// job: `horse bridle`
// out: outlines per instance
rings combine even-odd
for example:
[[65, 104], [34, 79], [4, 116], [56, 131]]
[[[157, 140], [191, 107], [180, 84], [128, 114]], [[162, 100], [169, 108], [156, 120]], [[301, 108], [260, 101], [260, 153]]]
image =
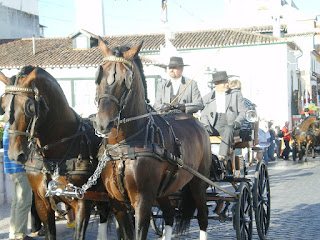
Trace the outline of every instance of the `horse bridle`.
[[[10, 85], [5, 87], [5, 92], [3, 95], [7, 95], [9, 94], [13, 96], [10, 100], [9, 105], [9, 111], [10, 119], [12, 114], [14, 103], [13, 105], [14, 99], [14, 97], [18, 95], [22, 97], [27, 98], [24, 108], [24, 112], [27, 117], [31, 119], [31, 120], [27, 129], [25, 132], [17, 130], [12, 130], [8, 129], [7, 132], [10, 134], [22, 135], [26, 136], [30, 139], [33, 139], [35, 131], [35, 126], [37, 121], [39, 117], [39, 109], [41, 97], [38, 90], [34, 85], [31, 87], [22, 87], [14, 86]], [[34, 95], [34, 99], [22, 94], [20, 93], [31, 93]], [[1, 97], [1, 102], [2, 100], [2, 96]], [[13, 121], [11, 120], [9, 119], [9, 121]]]
[[[104, 98], [107, 98], [116, 103], [116, 104], [119, 109], [119, 111], [115, 120], [117, 120], [117, 132], [115, 136], [113, 137], [109, 137], [104, 134], [100, 133], [96, 128], [95, 131], [97, 136], [107, 138], [117, 138], [119, 130], [119, 126], [121, 122], [121, 113], [125, 108], [127, 104], [128, 100], [132, 93], [133, 87], [133, 83], [134, 73], [132, 70], [132, 66], [133, 66], [132, 62], [131, 62], [127, 60], [122, 57], [109, 56], [104, 58], [103, 57], [103, 61], [102, 65], [107, 61], [112, 62], [119, 63], [117, 62], [123, 63], [123, 65], [129, 72], [130, 70], [130, 76], [132, 80], [129, 87], [126, 83], [126, 91], [122, 95], [120, 101], [113, 95], [112, 94], [104, 93], [98, 95], [98, 88], [96, 94], [96, 99], [95, 101], [98, 108], [99, 106], [100, 100]], [[100, 77], [100, 72], [99, 75]]]

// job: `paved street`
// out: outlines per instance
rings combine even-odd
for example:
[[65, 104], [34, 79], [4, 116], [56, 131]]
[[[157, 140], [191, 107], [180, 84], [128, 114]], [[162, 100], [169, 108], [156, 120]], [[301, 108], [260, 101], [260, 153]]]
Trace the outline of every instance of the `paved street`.
[[[269, 163], [268, 167], [271, 186], [271, 224], [268, 239], [295, 239], [299, 240], [314, 239], [320, 239], [320, 193], [319, 189], [320, 183], [320, 156], [315, 159], [311, 159], [307, 162], [298, 162], [279, 160]], [[233, 229], [232, 222], [222, 222], [209, 220], [208, 239], [235, 239], [235, 230]], [[0, 208], [0, 239], [8, 239], [9, 213], [10, 205], [2, 205]], [[58, 239], [71, 240], [73, 230], [65, 228], [65, 221], [57, 221]], [[189, 232], [185, 235], [179, 237], [175, 235], [174, 239], [198, 239], [198, 228], [196, 220], [192, 220], [192, 223]], [[97, 239], [97, 218], [92, 217], [86, 235], [86, 239]], [[117, 239], [113, 223], [109, 231], [108, 239]], [[148, 239], [157, 239], [158, 237], [150, 227]], [[250, 167], [249, 176], [254, 175], [254, 167]], [[255, 225], [254, 228], [254, 239], [259, 239], [257, 235]], [[44, 239], [44, 237], [40, 237], [36, 239]]]

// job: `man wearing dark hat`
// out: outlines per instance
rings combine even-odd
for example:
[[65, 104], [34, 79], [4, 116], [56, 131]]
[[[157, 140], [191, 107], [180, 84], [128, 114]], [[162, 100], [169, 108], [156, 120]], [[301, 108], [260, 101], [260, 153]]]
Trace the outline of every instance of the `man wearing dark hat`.
[[229, 89], [229, 84], [227, 72], [225, 71], [213, 73], [213, 80], [215, 87], [209, 94], [205, 96], [203, 100], [204, 104], [204, 108], [201, 114], [201, 118], [200, 120], [204, 125], [210, 135], [216, 136], [221, 135], [221, 142], [218, 156], [219, 160], [224, 160], [227, 155], [233, 140], [234, 130], [240, 129], [241, 125], [245, 120], [246, 109], [247, 110], [244, 99], [239, 89]]
[[192, 114], [203, 108], [202, 98], [196, 82], [186, 78], [182, 75], [184, 67], [189, 65], [184, 65], [182, 57], [171, 57], [170, 62], [168, 66], [168, 72], [171, 80], [166, 80], [158, 84], [155, 102], [154, 107], [156, 110], [160, 110], [164, 111], [172, 109], [179, 109], [184, 112]]

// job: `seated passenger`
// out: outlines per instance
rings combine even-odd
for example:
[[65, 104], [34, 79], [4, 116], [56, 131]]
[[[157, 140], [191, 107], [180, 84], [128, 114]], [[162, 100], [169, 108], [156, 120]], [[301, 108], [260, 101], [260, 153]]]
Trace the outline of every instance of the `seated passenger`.
[[[239, 135], [243, 142], [244, 141], [251, 141], [252, 139], [251, 135], [253, 128], [253, 124], [246, 119], [245, 120], [241, 127]], [[240, 92], [241, 90], [241, 84], [240, 80], [236, 79], [231, 81], [230, 80], [229, 87], [231, 89], [238, 89]], [[247, 110], [255, 110], [256, 105], [246, 98], [244, 98], [244, 101], [247, 108]]]
[[203, 105], [201, 95], [197, 85], [196, 81], [191, 80], [186, 78], [182, 75], [184, 67], [189, 65], [184, 65], [183, 59], [180, 57], [171, 57], [169, 62], [168, 69], [170, 80], [165, 80], [158, 84], [155, 102], [154, 106], [155, 110], [167, 111], [174, 108], [190, 114], [196, 113], [199, 110], [203, 110]]
[[204, 108], [201, 114], [200, 120], [203, 124], [209, 133], [209, 135], [217, 136], [220, 135], [221, 137], [221, 142], [219, 150], [218, 160], [225, 160], [232, 143], [234, 134], [234, 130], [240, 129], [243, 122], [244, 122], [247, 108], [245, 104], [244, 99], [240, 91], [235, 89], [229, 89], [228, 74], [224, 71], [213, 73], [213, 81], [216, 87], [209, 94], [205, 96], [203, 100], [204, 104]]

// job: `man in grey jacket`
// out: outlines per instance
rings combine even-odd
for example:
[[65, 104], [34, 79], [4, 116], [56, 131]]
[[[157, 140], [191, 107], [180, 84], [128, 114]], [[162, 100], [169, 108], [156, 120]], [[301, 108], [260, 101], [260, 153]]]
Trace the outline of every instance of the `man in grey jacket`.
[[233, 140], [234, 130], [240, 129], [241, 125], [245, 120], [245, 116], [247, 108], [245, 104], [244, 99], [240, 91], [236, 89], [229, 89], [228, 80], [228, 74], [224, 71], [213, 74], [213, 81], [215, 85], [215, 89], [205, 96], [203, 100], [204, 104], [204, 108], [201, 114], [201, 118], [200, 120], [208, 131], [210, 135], [216, 136], [221, 135], [221, 142], [219, 150], [219, 160], [224, 160], [227, 155]]
[[182, 75], [184, 67], [189, 65], [184, 65], [182, 57], [171, 57], [169, 62], [168, 69], [170, 80], [166, 80], [158, 84], [155, 102], [154, 106], [155, 110], [160, 110], [164, 111], [172, 109], [179, 109], [184, 112], [191, 114], [195, 113], [199, 110], [202, 110], [203, 106], [201, 95], [196, 82], [192, 80], [186, 78]]

